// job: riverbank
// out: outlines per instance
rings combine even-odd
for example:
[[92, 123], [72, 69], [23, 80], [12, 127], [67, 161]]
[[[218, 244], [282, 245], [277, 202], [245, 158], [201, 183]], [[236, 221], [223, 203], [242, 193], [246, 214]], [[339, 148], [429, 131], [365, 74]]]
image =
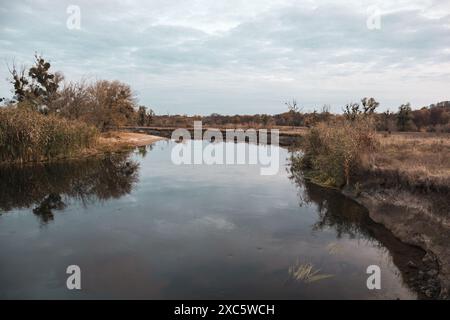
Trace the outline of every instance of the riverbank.
[[425, 193], [416, 193], [399, 188], [368, 187], [373, 181], [368, 180], [368, 185], [359, 185], [358, 188], [350, 187], [340, 189], [318, 183], [312, 179], [303, 178], [306, 182], [318, 187], [338, 192], [362, 206], [366, 209], [369, 217], [372, 221], [385, 227], [393, 236], [406, 245], [416, 247], [423, 253], [419, 255], [413, 255], [408, 258], [404, 251], [395, 252], [391, 253], [404, 258], [396, 260], [396, 264], [402, 272], [402, 276], [405, 283], [416, 291], [421, 299], [450, 299], [450, 249], [448, 245], [450, 241], [450, 218], [447, 210], [436, 209], [437, 203], [446, 208], [450, 207], [448, 196], [433, 192]]
[[[316, 131], [306, 137], [303, 155], [293, 159], [293, 169], [302, 171], [303, 176], [312, 182], [323, 187], [337, 188], [345, 195], [364, 206], [372, 220], [384, 226], [403, 242], [423, 249], [424, 255], [417, 260], [405, 261], [405, 282], [412, 286], [425, 298], [449, 299], [450, 285], [450, 160], [450, 135], [433, 133], [395, 133], [391, 134], [375, 133], [368, 135], [363, 131], [355, 130], [351, 127], [324, 127], [322, 131]], [[352, 154], [348, 148], [353, 141], [370, 141], [369, 148], [362, 147]], [[353, 161], [342, 164], [343, 159], [349, 159]], [[342, 178], [345, 172], [347, 179]]]
[[[380, 138], [380, 148], [374, 155], [374, 164], [369, 170], [359, 186], [360, 190], [356, 193], [349, 192], [351, 196], [367, 208], [371, 217], [375, 221], [384, 225], [404, 242], [421, 247], [427, 252], [422, 264], [411, 265], [411, 273], [418, 270], [415, 280], [428, 297], [436, 297], [444, 299], [450, 299], [450, 161], [450, 134], [422, 133], [398, 133], [394, 135], [385, 135]], [[429, 267], [433, 260], [437, 263], [437, 268]]]
[[70, 158], [73, 159], [94, 156], [99, 156], [110, 153], [114, 153], [125, 152], [136, 147], [142, 147], [153, 143], [160, 140], [164, 140], [166, 138], [158, 136], [141, 133], [126, 132], [114, 131], [109, 131], [104, 133], [101, 133], [96, 142], [94, 147], [83, 150], [78, 155]]
[[448, 299], [450, 291], [450, 188], [450, 136], [446, 134], [420, 133], [398, 133], [394, 135], [383, 135], [379, 139], [381, 145], [379, 149], [374, 155], [374, 164], [360, 181], [359, 190], [344, 190], [344, 192], [367, 208], [370, 216], [374, 221], [382, 224], [403, 242], [418, 246], [428, 252], [419, 263], [410, 265], [410, 278], [428, 298], [435, 298]]
[[380, 148], [372, 155], [374, 164], [359, 176], [356, 186], [343, 188], [342, 192], [368, 209], [369, 215], [374, 221], [383, 225], [403, 242], [422, 248], [426, 253], [420, 262], [409, 262], [408, 282], [413, 284], [418, 289], [428, 298], [449, 299], [450, 287], [450, 171], [450, 135], [446, 134], [424, 133], [398, 133], [389, 135], [379, 135]]
[[91, 157], [101, 156], [110, 153], [119, 153], [128, 151], [136, 147], [140, 147], [148, 145], [160, 140], [164, 140], [164, 137], [140, 133], [109, 131], [108, 132], [102, 133], [97, 137], [95, 143], [90, 147], [81, 149], [74, 153], [67, 155], [56, 156], [49, 159], [45, 159], [38, 161], [3, 161], [0, 165], [21, 164], [41, 163], [50, 162], [81, 159]]
[[448, 245], [450, 241], [450, 220], [447, 212], [433, 210], [436, 201], [447, 201], [446, 196], [433, 193], [424, 194], [414, 193], [406, 190], [396, 189], [371, 188], [356, 192], [352, 189], [345, 189], [341, 192], [366, 208], [371, 219], [376, 222], [383, 225], [404, 243], [419, 247], [426, 253], [417, 261], [408, 261], [406, 266], [408, 270], [405, 281], [416, 288], [425, 298], [440, 299], [449, 299], [450, 285], [450, 249]]

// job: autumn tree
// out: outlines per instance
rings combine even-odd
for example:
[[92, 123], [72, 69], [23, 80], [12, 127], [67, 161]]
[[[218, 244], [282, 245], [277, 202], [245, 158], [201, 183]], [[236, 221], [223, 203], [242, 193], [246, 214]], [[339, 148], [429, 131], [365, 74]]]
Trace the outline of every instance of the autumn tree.
[[137, 114], [137, 124], [140, 126], [147, 126], [151, 124], [154, 113], [152, 109], [149, 109], [147, 112], [147, 108], [144, 106], [139, 106], [139, 108]]
[[430, 110], [426, 107], [424, 107], [419, 110], [416, 110], [412, 112], [413, 121], [419, 131], [430, 124]]
[[14, 89], [14, 95], [13, 99], [17, 102], [19, 106], [28, 107], [34, 110], [38, 110], [44, 113], [52, 112], [51, 107], [52, 103], [57, 99], [59, 84], [63, 80], [63, 76], [59, 73], [54, 73], [50, 72], [51, 64], [41, 56], [35, 55], [35, 62], [33, 66], [27, 70], [24, 68], [18, 68], [13, 64], [12, 68], [9, 70], [12, 77], [10, 81], [13, 85]]
[[52, 104], [51, 109], [54, 110], [62, 116], [68, 119], [74, 120], [75, 119], [82, 119], [86, 118], [88, 113], [92, 112], [92, 106], [90, 102], [90, 97], [88, 94], [88, 85], [83, 81], [79, 82], [69, 82], [64, 84], [60, 89], [58, 94], [58, 98]]
[[411, 129], [412, 125], [412, 111], [409, 103], [405, 104], [403, 104], [399, 107], [399, 111], [397, 115], [397, 125], [399, 130], [402, 131], [406, 131]]
[[343, 111], [344, 111], [344, 115], [347, 120], [353, 121], [357, 120], [361, 116], [365, 117], [374, 115], [376, 110], [376, 109], [379, 105], [379, 101], [378, 103], [374, 98], [370, 98], [364, 97], [366, 98], [361, 99], [361, 106], [357, 103], [348, 103], [345, 107]]
[[268, 115], [266, 114], [262, 114], [264, 115], [261, 115], [261, 123], [262, 123], [264, 127], [268, 127], [267, 126], [269, 123], [271, 119], [272, 118]]
[[380, 130], [386, 131], [390, 131], [390, 122], [393, 115], [393, 113], [389, 111], [391, 110], [386, 110], [385, 112], [381, 113], [379, 117], [378, 128]]
[[92, 123], [101, 130], [105, 130], [109, 128], [132, 124], [134, 116], [134, 112], [136, 107], [136, 101], [133, 93], [130, 87], [126, 84], [116, 81], [100, 80], [91, 85], [87, 89], [89, 104], [89, 108], [86, 113], [82, 116], [86, 122]]

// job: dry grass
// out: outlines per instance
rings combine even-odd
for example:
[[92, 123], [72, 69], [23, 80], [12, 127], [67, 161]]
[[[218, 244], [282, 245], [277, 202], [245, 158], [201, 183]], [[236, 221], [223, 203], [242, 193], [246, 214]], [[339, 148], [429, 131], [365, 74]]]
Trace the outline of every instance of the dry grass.
[[389, 134], [385, 133], [377, 133], [362, 121], [351, 123], [320, 124], [312, 129], [305, 137], [303, 145], [303, 154], [298, 161], [293, 160], [293, 165], [303, 170], [306, 176], [315, 182], [326, 185], [339, 187], [348, 186], [355, 186], [366, 187], [370, 185], [388, 188], [400, 188], [412, 191], [435, 191], [446, 194], [450, 191], [450, 133], [430, 133], [414, 132]]
[[289, 267], [288, 272], [291, 278], [297, 281], [301, 281], [305, 283], [311, 283], [333, 277], [333, 275], [329, 274], [321, 274], [320, 269], [316, 269], [312, 263], [300, 263], [298, 260], [293, 266]]
[[338, 243], [334, 242], [330, 243], [326, 246], [326, 249], [330, 255], [336, 255], [340, 253], [342, 249], [340, 245]]
[[162, 138], [145, 134], [122, 132], [110, 132], [99, 135], [97, 128], [76, 120], [70, 120], [54, 115], [43, 115], [38, 112], [19, 108], [1, 108], [0, 113], [0, 164], [38, 162], [58, 161], [65, 159], [76, 159], [99, 155], [112, 152], [120, 152], [134, 147], [148, 145]]
[[46, 116], [34, 111], [18, 108], [0, 108], [0, 163], [5, 162], [33, 162], [50, 160], [66, 156], [71, 156], [86, 148], [88, 148], [94, 145], [98, 133], [96, 129], [82, 122], [76, 121], [72, 121], [53, 115]]
[[443, 133], [439, 134], [435, 133], [398, 133], [389, 135], [379, 135], [380, 148], [376, 152], [373, 159], [374, 163], [372, 170], [377, 173], [383, 173], [397, 176], [400, 183], [415, 187], [425, 187], [450, 188], [450, 134]]

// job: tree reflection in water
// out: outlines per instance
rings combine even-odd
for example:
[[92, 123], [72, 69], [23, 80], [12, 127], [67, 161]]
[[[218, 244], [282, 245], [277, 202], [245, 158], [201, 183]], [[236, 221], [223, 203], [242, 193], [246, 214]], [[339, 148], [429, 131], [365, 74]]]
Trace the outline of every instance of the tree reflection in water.
[[318, 219], [313, 228], [315, 230], [321, 230], [327, 228], [335, 230], [339, 239], [345, 234], [351, 238], [362, 237], [371, 240], [375, 240], [371, 231], [375, 226], [382, 227], [371, 220], [366, 209], [354, 201], [345, 197], [338, 191], [333, 189], [325, 188], [309, 182], [304, 179], [302, 174], [294, 169], [290, 167], [290, 179], [297, 185], [299, 192], [300, 205], [307, 204], [316, 204], [319, 213]]
[[338, 239], [347, 234], [350, 238], [361, 237], [368, 239], [372, 237], [370, 233], [370, 226], [377, 224], [369, 218], [366, 209], [357, 203], [351, 200], [346, 198], [337, 191], [329, 189], [304, 181], [299, 189], [301, 194], [300, 201], [305, 204], [316, 204], [318, 212], [318, 219], [312, 230], [335, 229]]
[[33, 213], [39, 217], [43, 223], [53, 220], [53, 211], [64, 209], [70, 199], [79, 200], [85, 205], [92, 202], [101, 201], [120, 197], [131, 192], [138, 179], [139, 164], [129, 159], [129, 154], [113, 154], [100, 158], [90, 158], [76, 161], [6, 167], [2, 167], [0, 171], [0, 210], [5, 212], [18, 208], [28, 208], [33, 207]]
[[[381, 248], [385, 248], [391, 256], [393, 262], [399, 270], [405, 283], [418, 294], [418, 298], [427, 298], [424, 292], [423, 281], [420, 280], [420, 273], [430, 267], [424, 264], [423, 259], [425, 252], [421, 248], [404, 243], [397, 238], [387, 229], [382, 225], [375, 222], [371, 219], [366, 209], [354, 201], [344, 196], [337, 190], [322, 187], [305, 180], [301, 172], [297, 170], [294, 165], [288, 169], [290, 174], [290, 178], [298, 188], [299, 192], [300, 205], [309, 204], [316, 204], [319, 213], [317, 221], [312, 228], [318, 230], [328, 229], [335, 230], [339, 239], [345, 235], [351, 238], [359, 237], [373, 243]], [[411, 269], [410, 265], [417, 266]]]

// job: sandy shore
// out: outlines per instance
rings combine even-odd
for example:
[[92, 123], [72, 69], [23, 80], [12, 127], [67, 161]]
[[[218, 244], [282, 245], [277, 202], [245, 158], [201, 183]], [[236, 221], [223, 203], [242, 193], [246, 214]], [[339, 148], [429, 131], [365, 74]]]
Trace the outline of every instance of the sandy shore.
[[109, 132], [102, 134], [98, 140], [99, 148], [105, 147], [113, 149], [117, 147], [135, 147], [148, 145], [157, 141], [165, 139], [165, 138], [157, 136], [145, 134], [128, 132]]

